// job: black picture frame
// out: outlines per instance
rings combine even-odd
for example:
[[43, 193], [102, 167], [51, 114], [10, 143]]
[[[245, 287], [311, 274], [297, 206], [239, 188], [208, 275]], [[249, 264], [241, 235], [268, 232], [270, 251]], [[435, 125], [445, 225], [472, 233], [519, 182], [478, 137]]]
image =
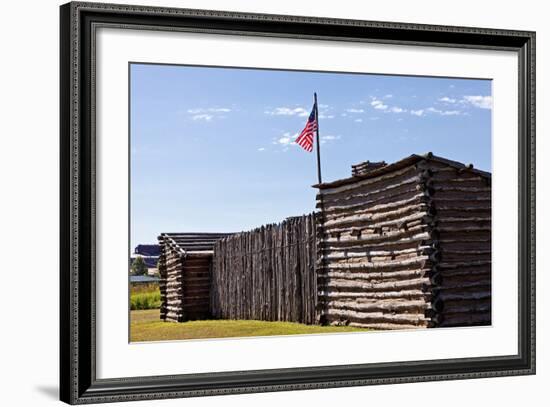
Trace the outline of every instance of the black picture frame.
[[[60, 155], [60, 203], [60, 397], [63, 402], [74, 404], [290, 390], [501, 376], [535, 374], [535, 32], [320, 18], [120, 5], [73, 2], [60, 7]], [[515, 51], [519, 58], [519, 192], [519, 287], [519, 353], [507, 356], [330, 366], [163, 376], [96, 379], [95, 308], [95, 140], [94, 55], [93, 38], [97, 27], [107, 25], [132, 29], [167, 30], [278, 37], [332, 40]]]

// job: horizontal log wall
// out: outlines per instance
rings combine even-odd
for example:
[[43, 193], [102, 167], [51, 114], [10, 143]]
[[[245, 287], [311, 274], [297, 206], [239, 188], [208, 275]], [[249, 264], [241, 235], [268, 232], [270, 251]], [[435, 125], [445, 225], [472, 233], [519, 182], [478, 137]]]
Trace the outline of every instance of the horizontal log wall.
[[323, 322], [335, 325], [347, 325], [377, 329], [392, 329], [415, 328], [433, 326], [432, 315], [439, 306], [438, 302], [432, 301], [432, 268], [435, 251], [431, 237], [429, 193], [426, 186], [428, 174], [413, 165], [392, 172], [369, 178], [360, 178], [345, 185], [320, 189], [317, 205], [323, 214], [322, 219], [320, 249], [322, 256], [319, 271], [319, 296]]
[[160, 318], [166, 321], [181, 322], [183, 319], [183, 310], [181, 306], [181, 302], [183, 289], [183, 278], [181, 271], [183, 266], [182, 257], [178, 251], [173, 247], [163, 238], [159, 236], [159, 241], [161, 248], [161, 254], [159, 258], [159, 272], [161, 279], [159, 283], [161, 298]]
[[201, 253], [187, 254], [183, 261], [183, 292], [182, 290], [183, 297], [180, 305], [182, 308], [185, 320], [197, 320], [210, 318], [209, 302], [210, 300], [210, 272], [212, 260], [212, 252]]
[[280, 224], [263, 226], [252, 231], [236, 234], [215, 243], [212, 270], [211, 313], [214, 318], [277, 321], [290, 321], [311, 324], [316, 322], [317, 287], [316, 272], [316, 264], [317, 255], [315, 214], [300, 217], [290, 218]]
[[491, 175], [450, 161], [427, 158], [403, 167], [371, 177], [361, 177], [330, 187], [321, 188], [317, 205], [323, 212], [319, 248], [322, 258], [318, 272], [321, 319], [331, 324], [344, 324], [379, 329], [391, 329], [442, 326], [462, 326], [491, 324]]
[[435, 161], [426, 161], [419, 165], [430, 174], [428, 183], [433, 215], [434, 237], [438, 251], [436, 268], [437, 282], [437, 297], [442, 304], [442, 310], [438, 316], [439, 326], [457, 326], [490, 325], [491, 319], [491, 178], [465, 169], [454, 168]]

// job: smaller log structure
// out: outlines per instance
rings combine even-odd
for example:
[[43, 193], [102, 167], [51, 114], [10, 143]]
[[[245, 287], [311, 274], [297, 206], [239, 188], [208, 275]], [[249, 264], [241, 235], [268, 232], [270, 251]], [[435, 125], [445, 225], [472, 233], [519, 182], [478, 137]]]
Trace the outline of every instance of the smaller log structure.
[[318, 295], [321, 312], [321, 323], [340, 324], [377, 329], [396, 329], [447, 326], [487, 325], [491, 323], [491, 174], [429, 153], [425, 155], [413, 155], [392, 164], [371, 166], [367, 163], [353, 167], [352, 177], [318, 185], [317, 207], [322, 211], [318, 227], [321, 238], [318, 243], [321, 256], [318, 272], [319, 290]]
[[317, 293], [316, 262], [318, 257], [316, 243], [316, 214], [287, 218], [283, 223], [266, 225], [251, 231], [238, 233], [219, 240], [214, 244], [214, 257], [212, 271], [211, 309], [213, 317], [227, 319], [249, 319], [269, 321], [287, 321], [314, 324], [316, 320]]
[[180, 322], [191, 320], [208, 318], [210, 314], [210, 277], [214, 243], [229, 234], [223, 233], [163, 233], [158, 238], [161, 249], [159, 260], [159, 271], [161, 278], [160, 285], [161, 301], [160, 318], [165, 321]]
[[366, 161], [355, 165], [352, 165], [352, 176], [359, 176], [364, 175], [373, 170], [376, 169], [386, 166], [387, 164], [385, 161], [375, 162]]

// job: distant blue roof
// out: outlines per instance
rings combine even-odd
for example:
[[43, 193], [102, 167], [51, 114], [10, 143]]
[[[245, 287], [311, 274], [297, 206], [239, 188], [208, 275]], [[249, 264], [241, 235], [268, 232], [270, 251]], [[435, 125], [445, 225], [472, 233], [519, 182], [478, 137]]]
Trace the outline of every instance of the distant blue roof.
[[145, 257], [143, 259], [145, 263], [148, 268], [156, 268], [157, 266], [158, 261], [158, 257]]
[[145, 244], [141, 244], [136, 246], [134, 253], [137, 254], [144, 256], [160, 256], [160, 245], [152, 244], [149, 245]]
[[130, 282], [133, 283], [143, 283], [156, 282], [160, 281], [160, 279], [156, 277], [141, 275], [137, 276], [130, 276]]

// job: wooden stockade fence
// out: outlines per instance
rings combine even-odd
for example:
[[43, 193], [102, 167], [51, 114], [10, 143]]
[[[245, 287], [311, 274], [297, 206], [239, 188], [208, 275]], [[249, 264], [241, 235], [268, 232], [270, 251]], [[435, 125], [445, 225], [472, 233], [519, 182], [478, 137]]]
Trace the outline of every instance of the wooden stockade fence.
[[211, 311], [213, 318], [236, 319], [251, 319], [271, 321], [290, 321], [311, 324], [316, 322], [317, 287], [316, 272], [317, 249], [316, 244], [316, 222], [314, 214], [290, 218], [281, 223], [264, 226], [251, 231], [235, 234], [219, 240], [214, 244], [214, 255], [212, 267]]
[[369, 169], [367, 165], [354, 167], [354, 177], [319, 185], [318, 207], [323, 209], [322, 228], [324, 237], [319, 244], [323, 262], [319, 270], [319, 298], [322, 321], [336, 325], [340, 324], [379, 329], [386, 329], [491, 324], [491, 178], [490, 174], [456, 162], [427, 154], [426, 156], [414, 155], [392, 164]]
[[413, 155], [392, 164], [366, 162], [352, 166], [352, 177], [318, 185], [317, 213], [288, 219], [283, 222], [235, 234], [163, 234], [159, 238], [162, 248], [160, 260], [162, 309], [161, 318], [177, 322], [206, 317], [346, 325], [376, 329], [394, 329], [451, 326], [487, 325], [491, 323], [491, 174], [430, 154]]

